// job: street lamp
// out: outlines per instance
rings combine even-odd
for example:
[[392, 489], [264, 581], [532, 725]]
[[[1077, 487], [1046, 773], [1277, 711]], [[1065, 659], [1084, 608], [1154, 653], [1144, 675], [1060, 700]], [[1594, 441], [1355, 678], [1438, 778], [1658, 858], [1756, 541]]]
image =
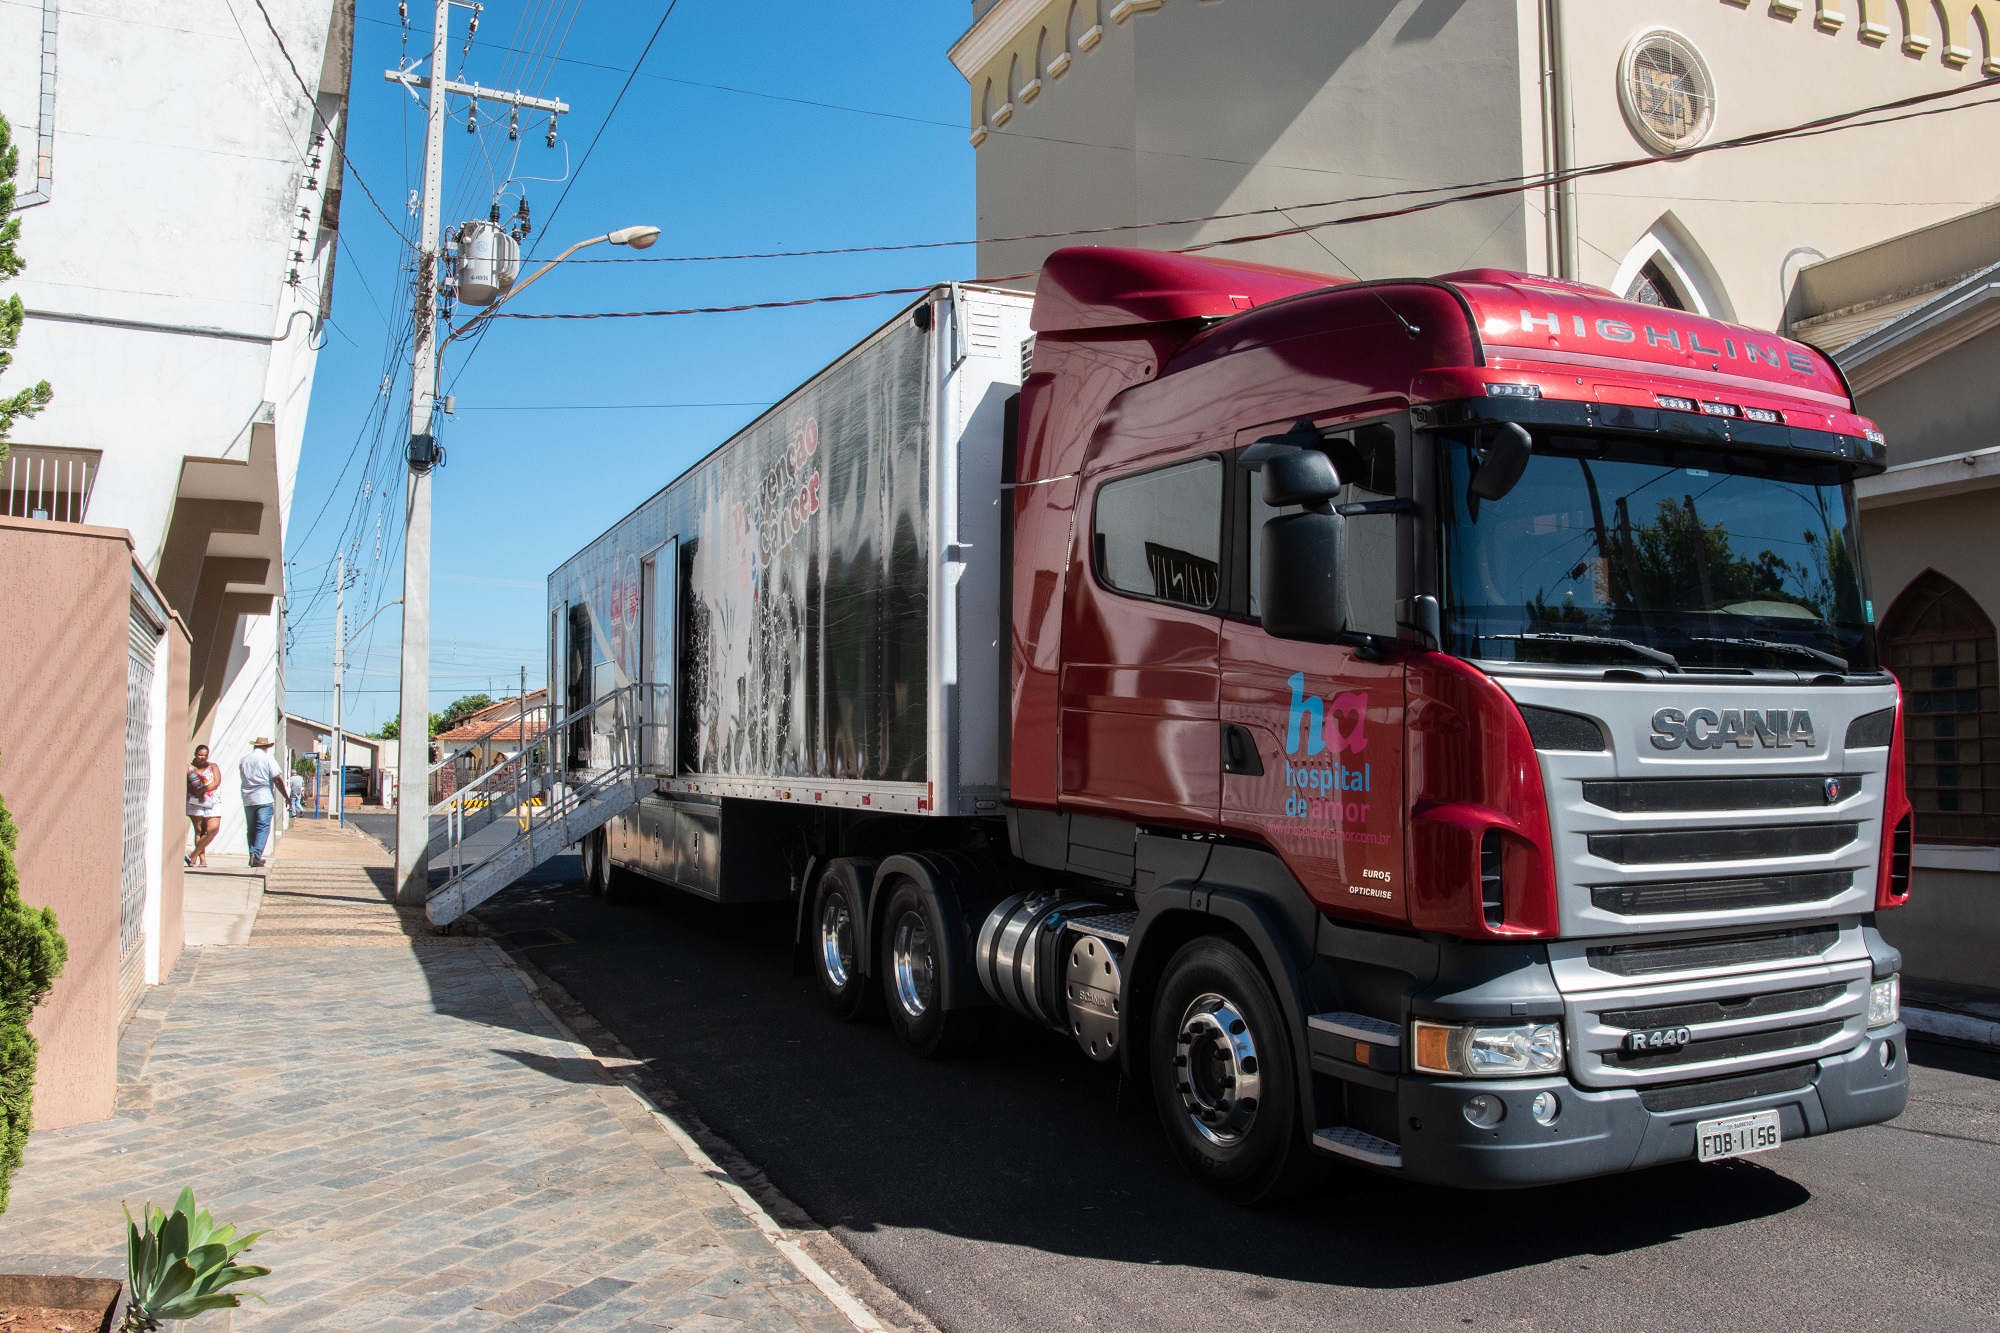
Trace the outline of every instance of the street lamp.
[[[628, 226], [573, 244], [462, 326], [437, 340], [429, 336], [438, 318], [438, 293], [434, 284], [422, 297], [412, 364], [411, 465], [405, 522], [404, 597], [399, 714], [406, 725], [415, 718], [419, 734], [428, 739], [430, 532], [430, 472], [439, 456], [431, 431], [439, 356], [444, 346], [473, 328], [481, 328], [494, 311], [583, 247], [607, 242], [642, 250], [654, 244], [661, 232], [655, 225]], [[411, 800], [405, 784], [408, 736], [399, 742], [396, 830], [396, 901], [420, 906], [428, 893], [429, 804], [427, 787]], [[425, 231], [429, 246], [437, 243], [435, 178], [442, 164], [442, 98], [433, 94], [427, 143]], [[436, 49], [445, 49], [444, 17], [449, 6], [439, 4]], [[428, 767], [428, 748], [418, 749], [426, 761], [420, 774]]]

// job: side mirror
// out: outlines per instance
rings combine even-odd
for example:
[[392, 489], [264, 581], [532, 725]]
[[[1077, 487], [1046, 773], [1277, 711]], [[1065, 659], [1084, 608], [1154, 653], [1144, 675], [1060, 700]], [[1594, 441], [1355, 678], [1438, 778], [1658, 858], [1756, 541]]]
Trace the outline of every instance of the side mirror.
[[1326, 642], [1344, 633], [1348, 620], [1344, 574], [1345, 550], [1345, 520], [1330, 509], [1278, 516], [1266, 522], [1261, 534], [1260, 617], [1265, 631], [1275, 637]]
[[1321, 506], [1331, 501], [1342, 488], [1341, 479], [1331, 457], [1322, 448], [1319, 434], [1308, 419], [1301, 418], [1287, 433], [1258, 440], [1240, 456], [1242, 465], [1263, 475], [1263, 502], [1274, 508], [1292, 505]]
[[1509, 494], [1521, 480], [1532, 454], [1532, 436], [1518, 423], [1508, 422], [1493, 428], [1490, 435], [1484, 434], [1484, 446], [1468, 486], [1469, 495], [1480, 499], [1496, 502]]

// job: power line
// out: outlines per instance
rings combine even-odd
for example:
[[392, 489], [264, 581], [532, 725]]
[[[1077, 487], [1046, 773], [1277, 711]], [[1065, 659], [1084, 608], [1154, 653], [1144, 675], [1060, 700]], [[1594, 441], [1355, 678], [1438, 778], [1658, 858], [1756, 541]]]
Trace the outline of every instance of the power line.
[[[549, 235], [549, 228], [590, 158], [601, 137], [615, 115], [634, 79], [638, 74], [679, 0], [669, 0], [665, 10], [605, 115], [551, 210], [541, 221], [540, 236]], [[532, 258], [532, 249], [527, 257]]]
[[[1912, 96], [1771, 130], [1751, 133], [1662, 156], [1624, 159], [1554, 172], [1506, 178], [1488, 185], [1463, 188], [1443, 198], [1244, 235], [1219, 238], [1175, 248], [1172, 253], [1196, 253], [1217, 248], [1313, 233], [1321, 229], [1405, 217], [1453, 205], [1521, 193], [1574, 180], [1608, 175], [1733, 149], [1806, 138], [1851, 129], [1872, 127], [1999, 104], [2000, 96], [1949, 107], [1923, 105], [1975, 89], [2000, 86], [2000, 76], [1957, 88]], [[729, 313], [851, 301], [927, 292], [932, 284], [824, 296], [720, 306], [644, 311], [539, 313], [508, 311], [483, 312], [472, 321], [484, 324], [495, 319], [569, 319], [634, 318]], [[1145, 223], [1044, 234], [1031, 239], [1053, 239], [1164, 225], [1188, 225], [1249, 215], [1240, 213], [1182, 219], [1173, 223]], [[1032, 276], [1031, 272], [970, 280], [989, 284], [1015, 281]], [[1902, 112], [1857, 124], [1860, 118], [1888, 112]], [[926, 248], [938, 242], [918, 246], [890, 246], [883, 249]], [[1327, 207], [1333, 202], [1293, 208]], [[1254, 213], [1284, 212], [1274, 207]]]

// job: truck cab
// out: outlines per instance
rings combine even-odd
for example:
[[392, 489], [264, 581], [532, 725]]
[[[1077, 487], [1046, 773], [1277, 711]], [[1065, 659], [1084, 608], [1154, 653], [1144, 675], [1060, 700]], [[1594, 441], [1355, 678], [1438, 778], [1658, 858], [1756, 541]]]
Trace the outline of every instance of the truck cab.
[[[1186, 256], [1077, 247], [1051, 256], [1039, 282], [1011, 470], [1010, 850], [1061, 886], [995, 913], [979, 940], [982, 978], [1003, 974], [1052, 929], [1068, 959], [1068, 1025], [1155, 1094], [1170, 1139], [1191, 1171], [1234, 1198], [1266, 1197], [1318, 1152], [1439, 1184], [1525, 1185], [1745, 1152], [1899, 1114], [1907, 1095], [1895, 954], [1871, 923], [1908, 897], [1911, 818], [1903, 787], [1897, 686], [1877, 658], [1852, 479], [1885, 466], [1885, 446], [1825, 356], [1799, 343], [1552, 279], [1491, 270], [1370, 284]], [[1104, 962], [1097, 984], [1077, 980], [1080, 952]]]

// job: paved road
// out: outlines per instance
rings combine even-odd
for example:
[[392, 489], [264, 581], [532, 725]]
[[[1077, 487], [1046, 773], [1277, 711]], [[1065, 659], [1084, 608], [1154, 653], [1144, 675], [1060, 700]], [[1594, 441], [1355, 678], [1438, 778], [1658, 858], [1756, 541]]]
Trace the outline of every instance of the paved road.
[[493, 900], [480, 914], [648, 1062], [781, 1187], [946, 1331], [1134, 1329], [1169, 1331], [1492, 1328], [1655, 1330], [1983, 1328], [2000, 1318], [2000, 1058], [1936, 1045], [1918, 1049], [1912, 1109], [1897, 1123], [1789, 1145], [1767, 1157], [1520, 1193], [1471, 1196], [1345, 1172], [1319, 1197], [1280, 1209], [1246, 1212], [1217, 1202], [1178, 1174], [1150, 1117], [1117, 1110], [1113, 1076], [1057, 1037], [1026, 1030], [974, 1058], [931, 1065], [906, 1056], [883, 1023], [844, 1025], [826, 1015], [813, 980], [791, 974], [787, 910], [718, 907], [668, 892], [613, 906], [581, 893], [571, 855]]

